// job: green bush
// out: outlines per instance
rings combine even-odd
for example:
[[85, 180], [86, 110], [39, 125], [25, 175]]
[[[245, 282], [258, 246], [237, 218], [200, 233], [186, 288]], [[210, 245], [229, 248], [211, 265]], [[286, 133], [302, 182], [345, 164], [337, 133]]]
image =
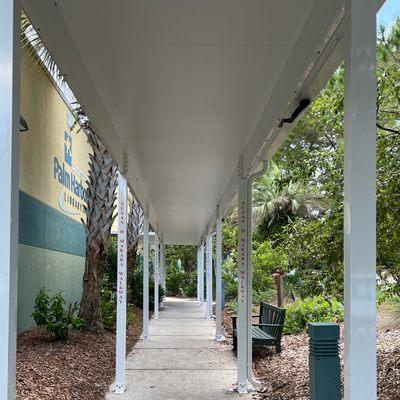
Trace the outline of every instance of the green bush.
[[110, 284], [117, 284], [117, 260], [118, 244], [118, 240], [117, 236], [111, 236], [110, 238], [105, 261], [104, 266], [104, 273], [108, 278]]
[[182, 285], [182, 292], [188, 297], [192, 298], [197, 296], [197, 274], [195, 273], [187, 273], [186, 272], [184, 281]]
[[[130, 276], [131, 283], [130, 288], [131, 286], [131, 296], [130, 300], [132, 304], [139, 308], [143, 308], [143, 279], [142, 272], [138, 267]], [[150, 278], [149, 285], [149, 308], [154, 310], [154, 281]], [[164, 295], [164, 291], [161, 285], [159, 285], [159, 301], [160, 303]]]
[[[103, 280], [102, 297], [102, 313], [103, 325], [108, 329], [113, 330], [116, 328], [117, 314], [117, 310], [116, 293], [112, 291], [108, 281], [108, 277], [106, 275]], [[127, 307], [127, 325], [134, 325], [136, 322], [136, 315], [134, 314], [132, 306], [128, 302]], [[150, 307], [153, 307], [153, 303], [150, 303]], [[162, 290], [161, 288], [161, 293], [163, 293]]]
[[106, 275], [103, 279], [101, 298], [102, 316], [104, 326], [109, 329], [115, 329], [116, 324], [117, 312], [117, 308], [116, 304], [115, 297], [109, 285], [108, 275]]
[[84, 324], [84, 320], [77, 316], [78, 310], [78, 303], [74, 302], [73, 306], [70, 302], [68, 309], [65, 308], [66, 302], [59, 290], [54, 296], [50, 296], [46, 290], [43, 287], [39, 292], [35, 300], [34, 312], [32, 314], [33, 317], [37, 326], [43, 326], [48, 331], [54, 334], [56, 339], [59, 340], [68, 341], [70, 336], [71, 331], [81, 328]]
[[181, 269], [176, 265], [171, 265], [166, 270], [166, 286], [168, 294], [177, 296], [182, 295], [183, 289], [186, 283], [186, 279], [187, 279], [185, 271]]
[[186, 272], [181, 268], [176, 265], [169, 266], [166, 271], [166, 286], [168, 294], [174, 296], [178, 296], [197, 297], [197, 272]]
[[307, 326], [308, 322], [339, 322], [343, 321], [344, 315], [344, 311], [343, 304], [335, 298], [329, 299], [322, 296], [317, 296], [312, 298], [307, 298], [303, 300], [298, 300], [292, 304], [289, 305], [286, 310], [286, 315], [284, 333], [288, 334], [302, 332]]
[[315, 269], [293, 270], [284, 276], [284, 285], [286, 292], [290, 294], [293, 300], [310, 298], [312, 297], [328, 295], [339, 299], [344, 298], [342, 289], [343, 281], [343, 267], [338, 268], [324, 267], [319, 269]]
[[225, 282], [225, 299], [228, 301], [232, 300], [236, 298], [238, 293], [237, 270], [237, 264], [232, 261], [228, 261], [223, 263], [222, 270], [223, 268], [222, 274], [222, 278]]

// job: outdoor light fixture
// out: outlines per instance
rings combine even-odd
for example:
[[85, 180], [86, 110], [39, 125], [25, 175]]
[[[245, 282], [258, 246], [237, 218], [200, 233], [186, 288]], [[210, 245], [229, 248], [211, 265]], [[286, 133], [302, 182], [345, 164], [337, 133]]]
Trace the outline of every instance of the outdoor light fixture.
[[299, 104], [293, 112], [291, 116], [288, 118], [286, 118], [282, 119], [279, 125], [280, 129], [282, 127], [284, 123], [293, 123], [301, 112], [312, 102], [308, 99], [303, 99], [301, 100], [300, 100]]
[[22, 132], [27, 132], [29, 129], [28, 125], [24, 118], [21, 115], [20, 118], [20, 124], [19, 131]]

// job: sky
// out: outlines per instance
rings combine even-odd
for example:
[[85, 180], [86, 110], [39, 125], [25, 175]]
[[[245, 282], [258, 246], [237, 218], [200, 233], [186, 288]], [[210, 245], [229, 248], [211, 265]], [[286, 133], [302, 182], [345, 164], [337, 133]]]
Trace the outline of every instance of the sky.
[[377, 18], [377, 26], [379, 30], [380, 25], [383, 25], [389, 29], [390, 29], [397, 17], [400, 17], [400, 0], [386, 0], [385, 4], [384, 5], [379, 12]]

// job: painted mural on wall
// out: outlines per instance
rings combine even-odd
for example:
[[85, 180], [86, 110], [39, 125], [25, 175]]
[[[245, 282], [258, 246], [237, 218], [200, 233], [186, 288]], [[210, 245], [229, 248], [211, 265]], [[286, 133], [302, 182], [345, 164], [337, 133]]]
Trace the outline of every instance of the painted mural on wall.
[[85, 134], [77, 123], [69, 108], [39, 64], [35, 62], [27, 55], [23, 53], [21, 84], [21, 112], [29, 126], [28, 132], [20, 136], [20, 190], [69, 217], [79, 222], [85, 218], [84, 206], [87, 198], [86, 185], [89, 157], [91, 150]]
[[87, 175], [78, 166], [74, 156], [74, 135], [73, 131], [76, 124], [75, 118], [69, 110], [67, 113], [66, 129], [64, 132], [64, 156], [63, 160], [59, 160], [58, 156], [54, 156], [53, 178], [57, 180], [62, 187], [58, 197], [58, 207], [64, 212], [71, 215], [81, 215], [84, 211], [85, 204], [87, 200], [87, 192], [86, 188]]

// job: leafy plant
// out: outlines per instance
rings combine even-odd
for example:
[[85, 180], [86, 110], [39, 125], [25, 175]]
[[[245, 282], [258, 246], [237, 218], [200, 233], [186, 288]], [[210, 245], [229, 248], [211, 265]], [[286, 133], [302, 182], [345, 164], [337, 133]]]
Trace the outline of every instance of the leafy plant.
[[68, 309], [65, 308], [66, 303], [60, 290], [55, 295], [51, 296], [49, 294], [44, 288], [41, 288], [35, 300], [34, 312], [32, 314], [33, 317], [37, 326], [43, 326], [48, 331], [54, 334], [55, 338], [58, 340], [69, 341], [70, 335], [72, 330], [76, 330], [82, 327], [85, 321], [77, 316], [79, 306], [77, 302], [73, 304], [69, 304]]
[[342, 322], [344, 317], [344, 308], [342, 303], [335, 298], [329, 299], [321, 296], [311, 298], [307, 298], [303, 300], [299, 300], [288, 306], [286, 310], [286, 318], [285, 322], [284, 333], [289, 334], [301, 332], [307, 327], [308, 322]]
[[[253, 290], [252, 296], [253, 310], [255, 312], [260, 302], [270, 302], [272, 297], [272, 291], [263, 291], [265, 292]], [[237, 313], [238, 304], [237, 299], [237, 297], [231, 299], [228, 303], [228, 307], [235, 313]]]
[[[139, 308], [143, 308], [143, 277], [141, 269], [135, 269], [133, 273], [130, 275], [131, 285], [130, 284], [131, 290], [131, 296], [130, 300], [135, 306]], [[150, 278], [149, 285], [149, 308], [152, 309], [154, 308], [154, 281]], [[161, 285], [159, 285], [159, 301], [161, 301], [164, 295], [164, 291]]]
[[103, 278], [102, 299], [101, 305], [102, 307], [102, 313], [103, 323], [106, 328], [110, 329], [114, 329], [116, 325], [117, 312], [117, 308], [114, 295], [109, 285], [109, 281], [107, 275]]
[[195, 297], [197, 294], [197, 274], [195, 273], [188, 273], [185, 275], [185, 279], [182, 286], [182, 290], [185, 295], [189, 297]]
[[183, 286], [185, 285], [187, 277], [185, 271], [174, 264], [168, 267], [166, 273], [166, 282], [167, 292], [172, 295], [182, 295], [183, 290]]

